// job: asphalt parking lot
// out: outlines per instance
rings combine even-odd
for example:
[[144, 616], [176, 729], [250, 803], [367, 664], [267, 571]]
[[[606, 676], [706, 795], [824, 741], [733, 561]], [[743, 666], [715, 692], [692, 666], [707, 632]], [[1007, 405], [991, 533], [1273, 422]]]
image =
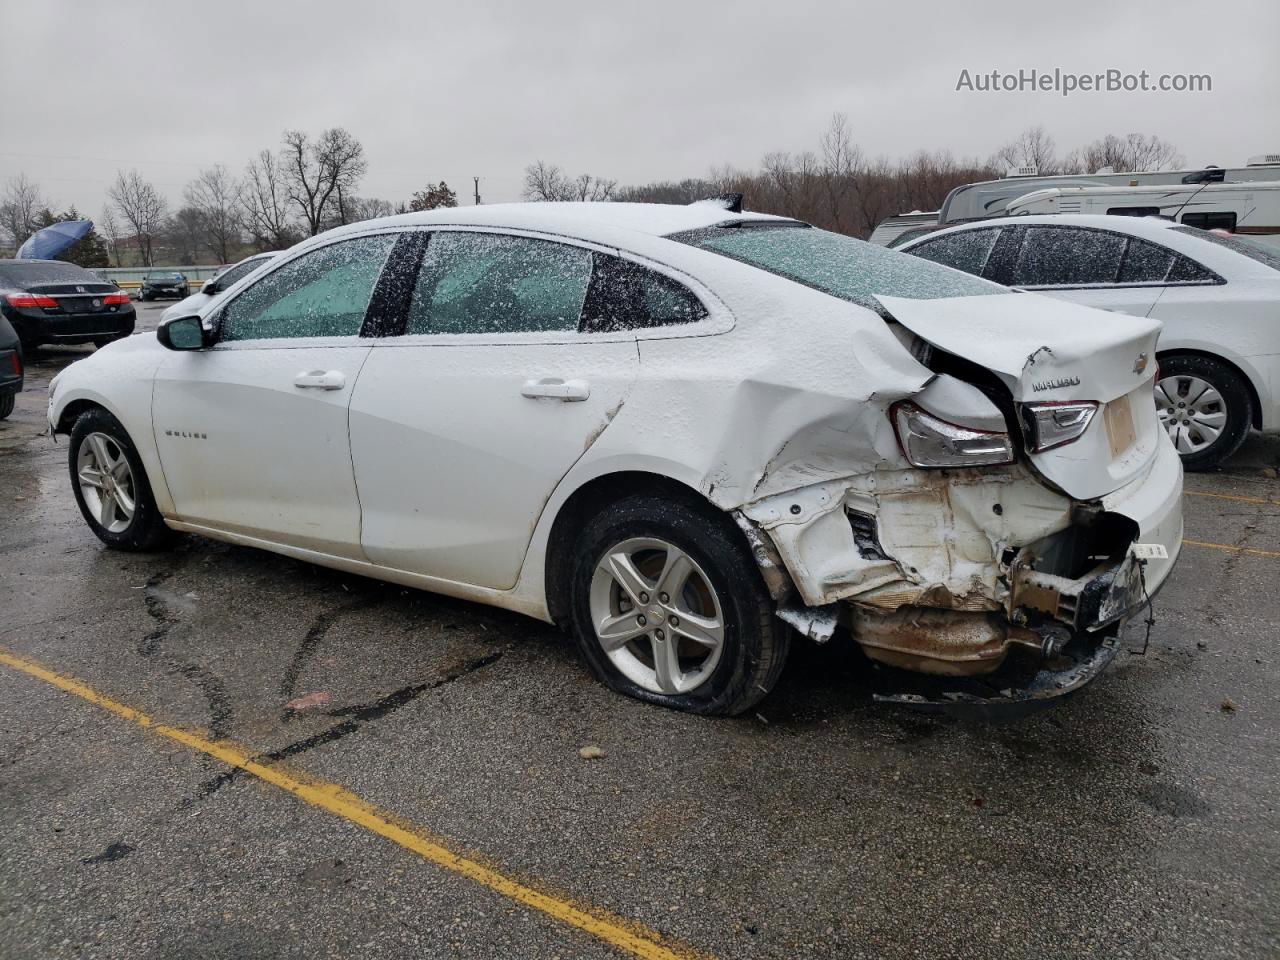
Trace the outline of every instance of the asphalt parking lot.
[[[186, 538], [174, 552], [136, 556], [106, 551], [79, 518], [66, 475], [66, 446], [41, 435], [48, 378], [90, 347], [40, 351], [14, 415], [0, 430], [0, 958], [609, 957], [1275, 957], [1280, 949], [1280, 628], [1280, 443], [1254, 437], [1222, 472], [1188, 475], [1184, 558], [1155, 605], [1157, 621], [1146, 655], [1127, 652], [1083, 694], [1023, 722], [994, 726], [924, 716], [871, 703], [862, 661], [841, 642], [797, 649], [778, 689], [757, 711], [737, 719], [696, 719], [631, 702], [597, 686], [557, 631], [509, 613], [348, 576], [245, 548]], [[148, 330], [166, 304], [138, 305]], [[1127, 648], [1141, 648], [1142, 626], [1133, 627]]]

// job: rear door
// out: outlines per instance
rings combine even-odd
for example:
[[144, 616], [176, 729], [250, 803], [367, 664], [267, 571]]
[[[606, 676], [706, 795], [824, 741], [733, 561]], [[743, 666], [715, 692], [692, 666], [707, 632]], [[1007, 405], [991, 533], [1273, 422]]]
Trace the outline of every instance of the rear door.
[[351, 405], [352, 456], [363, 512], [363, 549], [372, 562], [445, 580], [498, 589], [514, 587], [534, 527], [556, 484], [609, 424], [638, 374], [635, 335], [626, 329], [586, 330], [581, 323], [598, 253], [581, 246], [525, 235], [454, 230], [425, 235], [421, 266], [405, 294], [402, 330], [375, 342]]
[[164, 473], [179, 520], [283, 544], [359, 560], [360, 509], [353, 474], [347, 422], [352, 389], [370, 351], [370, 340], [360, 336], [374, 287], [399, 234], [387, 233], [342, 240], [313, 249], [275, 269], [238, 294], [218, 311], [219, 342], [207, 351], [167, 353], [156, 378], [153, 399], [154, 431]]

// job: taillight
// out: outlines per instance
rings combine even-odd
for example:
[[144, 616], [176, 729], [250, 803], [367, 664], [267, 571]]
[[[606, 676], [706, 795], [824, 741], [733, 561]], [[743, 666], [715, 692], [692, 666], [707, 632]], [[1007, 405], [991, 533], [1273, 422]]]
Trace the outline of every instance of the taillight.
[[1087, 429], [1098, 408], [1098, 404], [1091, 401], [1075, 402], [1048, 402], [1023, 404], [1021, 408], [1028, 447], [1031, 452], [1042, 452], [1077, 440]]
[[108, 294], [104, 296], [102, 301], [104, 305], [121, 305], [129, 303], [130, 299], [128, 293], [121, 292]]
[[20, 293], [6, 295], [7, 302], [12, 306], [18, 308], [55, 308], [59, 306], [58, 301], [51, 297], [38, 294]]
[[23, 371], [21, 359], [16, 351], [10, 353], [10, 360], [14, 376], [19, 377], [21, 376]]
[[1014, 463], [1014, 449], [1009, 435], [1004, 432], [978, 430], [949, 423], [927, 412], [909, 401], [895, 404], [890, 413], [903, 454], [914, 466], [928, 468], [987, 466]]

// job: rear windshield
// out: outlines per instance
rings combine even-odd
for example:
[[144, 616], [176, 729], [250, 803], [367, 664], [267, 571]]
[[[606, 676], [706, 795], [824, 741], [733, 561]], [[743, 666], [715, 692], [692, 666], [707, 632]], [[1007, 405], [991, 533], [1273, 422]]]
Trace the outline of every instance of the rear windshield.
[[1280, 270], [1280, 251], [1267, 249], [1256, 243], [1234, 236], [1226, 236], [1192, 227], [1177, 226], [1170, 228], [1180, 232], [1192, 234], [1199, 238], [1225, 247], [1274, 269]]
[[715, 227], [672, 236], [677, 240], [720, 253], [851, 302], [882, 312], [876, 294], [912, 299], [930, 299], [1011, 293], [1007, 288], [948, 267], [839, 234], [799, 224], [775, 225], [746, 227]]
[[0, 285], [12, 286], [64, 282], [89, 282], [100, 283], [100, 279], [77, 265], [59, 261], [44, 261], [28, 262], [0, 261]]

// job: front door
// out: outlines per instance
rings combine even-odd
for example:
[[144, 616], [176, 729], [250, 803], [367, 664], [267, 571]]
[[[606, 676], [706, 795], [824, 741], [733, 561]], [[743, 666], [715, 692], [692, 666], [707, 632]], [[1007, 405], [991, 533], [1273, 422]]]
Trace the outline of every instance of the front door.
[[638, 373], [635, 336], [625, 333], [579, 333], [580, 316], [592, 272], [592, 252], [580, 247], [530, 237], [462, 231], [432, 233], [407, 309], [405, 334], [378, 339], [369, 356], [351, 405], [352, 454], [363, 511], [363, 549], [373, 563], [457, 582], [499, 589], [514, 587], [535, 524], [555, 486], [609, 423]]
[[163, 471], [179, 520], [264, 540], [360, 560], [360, 510], [354, 482], [347, 420], [352, 389], [370, 352], [370, 341], [359, 336], [375, 283], [397, 235], [383, 234], [343, 240], [309, 251], [262, 276], [218, 312], [219, 341], [209, 350], [168, 354], [156, 376], [152, 415]]

